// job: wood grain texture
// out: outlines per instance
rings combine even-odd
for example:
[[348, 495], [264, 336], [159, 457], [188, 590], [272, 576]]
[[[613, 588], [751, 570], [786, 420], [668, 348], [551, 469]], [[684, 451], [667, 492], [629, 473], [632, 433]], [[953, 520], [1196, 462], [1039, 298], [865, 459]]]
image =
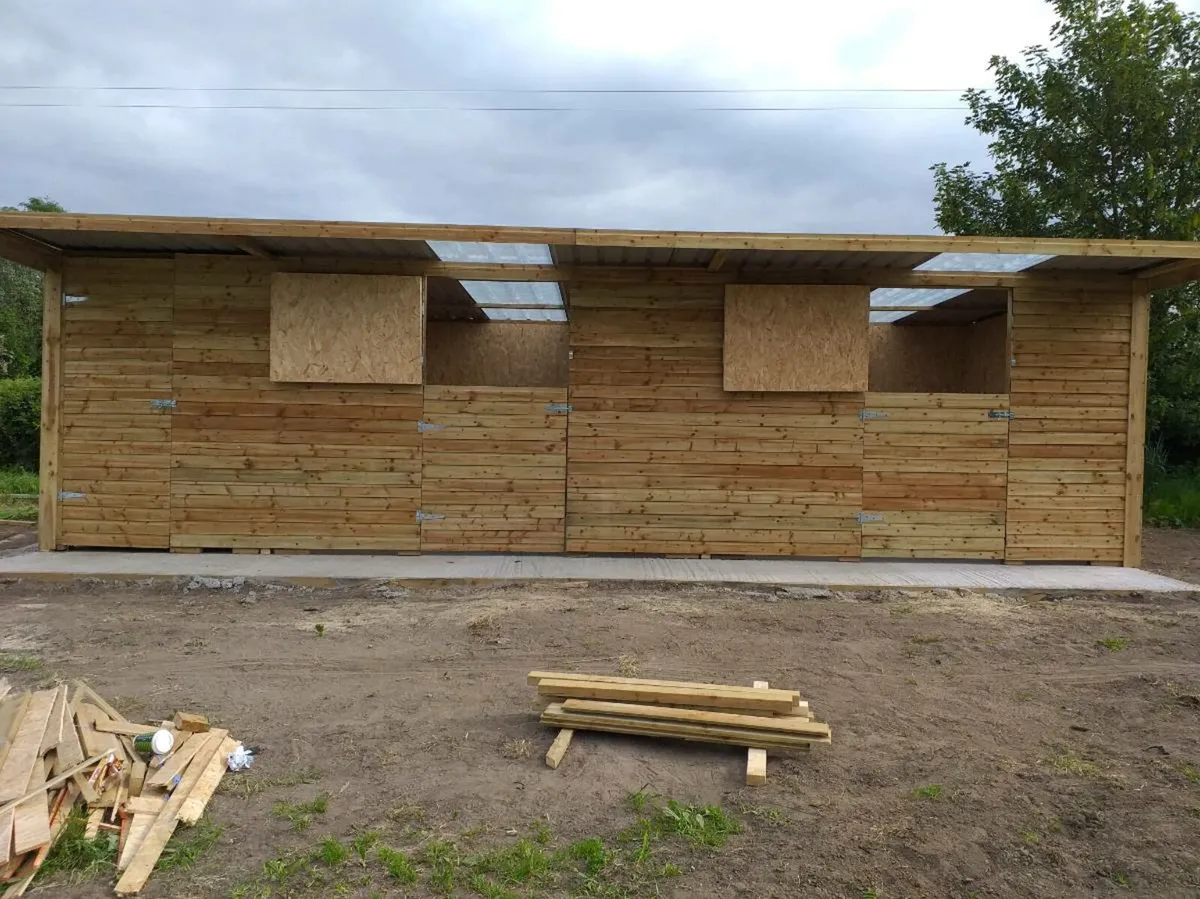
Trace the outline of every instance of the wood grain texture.
[[1142, 542], [1147, 389], [1150, 304], [1149, 289], [1139, 286], [1134, 289], [1132, 300], [1128, 405], [1128, 418], [1126, 436], [1126, 481], [1123, 564], [1128, 567], [1140, 567], [1142, 559]]
[[756, 391], [797, 392], [801, 391], [854, 392], [867, 390], [869, 358], [868, 335], [869, 289], [856, 287], [779, 285], [730, 285], [725, 289], [723, 360], [723, 384], [725, 391]]
[[63, 421], [61, 411], [63, 349], [62, 340], [63, 290], [62, 271], [51, 267], [43, 276], [42, 346], [42, 371], [40, 419], [38, 548], [42, 551], [52, 551], [58, 547], [60, 529], [58, 493], [60, 489], [60, 445]]
[[421, 384], [423, 380], [425, 304], [425, 279], [396, 276], [276, 273], [271, 281], [270, 346], [270, 376], [272, 381], [354, 384]]
[[1013, 294], [1011, 323], [1014, 361], [1011, 374], [1011, 408], [1015, 415], [1009, 429], [1006, 560], [1039, 561], [1121, 563], [1125, 556], [1128, 435], [1133, 303], [1130, 292], [1016, 290]]
[[977, 323], [956, 325], [907, 325], [877, 324], [870, 327], [870, 362], [869, 383], [871, 392], [924, 393], [1006, 393], [1008, 388], [1007, 322], [1005, 316], [997, 316]]
[[427, 327], [426, 346], [426, 384], [434, 385], [567, 388], [569, 379], [569, 329], [567, 323], [467, 322], [430, 322]]

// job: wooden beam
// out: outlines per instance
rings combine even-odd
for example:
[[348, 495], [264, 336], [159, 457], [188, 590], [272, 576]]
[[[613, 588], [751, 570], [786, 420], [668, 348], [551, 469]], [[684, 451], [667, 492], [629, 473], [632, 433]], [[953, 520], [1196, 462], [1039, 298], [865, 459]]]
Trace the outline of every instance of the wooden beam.
[[717, 250], [713, 255], [707, 267], [708, 272], [719, 272], [728, 260], [731, 253], [731, 250]]
[[[765, 784], [767, 777], [767, 753], [765, 749], [757, 748], [748, 748], [747, 753], [747, 760], [745, 780], [746, 784], [751, 786]], [[769, 681], [754, 681], [752, 686], [756, 689], [769, 689]]]
[[1142, 560], [1142, 538], [1148, 356], [1149, 322], [1149, 289], [1146, 285], [1133, 288], [1132, 297], [1128, 407], [1128, 422], [1126, 440], [1126, 478], [1123, 564], [1127, 567], [1139, 567]]
[[38, 548], [43, 551], [57, 550], [61, 530], [59, 514], [60, 468], [59, 454], [62, 429], [61, 404], [63, 360], [62, 340], [63, 280], [61, 269], [54, 268], [46, 271], [43, 278], [42, 369], [40, 421]]
[[546, 765], [552, 769], [558, 768], [570, 745], [575, 731], [569, 728], [563, 728], [559, 732], [546, 754], [545, 759]]
[[1190, 259], [1180, 259], [1137, 272], [1138, 279], [1147, 283], [1150, 291], [1159, 290], [1182, 285], [1200, 279], [1200, 260]]
[[239, 238], [231, 239], [230, 243], [245, 253], [259, 258], [268, 259], [274, 259], [275, 255], [253, 238]]
[[0, 230], [0, 257], [28, 267], [43, 271], [56, 267], [61, 264], [61, 253], [54, 247], [10, 230]]

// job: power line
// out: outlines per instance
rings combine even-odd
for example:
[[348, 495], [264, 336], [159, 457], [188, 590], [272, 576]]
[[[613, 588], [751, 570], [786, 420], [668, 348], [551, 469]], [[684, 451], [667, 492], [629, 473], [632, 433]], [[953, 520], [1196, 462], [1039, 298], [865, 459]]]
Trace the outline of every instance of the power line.
[[432, 88], [410, 87], [401, 88], [369, 87], [230, 86], [218, 87], [148, 85], [75, 85], [14, 84], [0, 86], [0, 90], [45, 91], [65, 90], [70, 91], [213, 92], [334, 93], [449, 94], [500, 94], [605, 95], [738, 94], [912, 94], [964, 93], [966, 89], [956, 88], [590, 88]]
[[466, 112], [547, 113], [604, 113], [609, 112], [632, 113], [725, 112], [811, 112], [968, 111], [967, 106], [887, 106], [690, 106], [668, 107], [492, 106], [336, 105], [234, 104], [111, 103], [13, 103], [0, 101], [0, 108], [83, 109], [200, 110], [351, 111]]

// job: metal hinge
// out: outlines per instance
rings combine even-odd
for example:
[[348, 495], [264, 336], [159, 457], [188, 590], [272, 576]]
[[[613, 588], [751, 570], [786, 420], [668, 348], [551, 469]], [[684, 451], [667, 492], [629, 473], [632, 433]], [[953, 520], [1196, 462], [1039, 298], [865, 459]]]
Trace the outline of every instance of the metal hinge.
[[859, 524], [879, 522], [884, 522], [884, 515], [880, 514], [868, 513], [859, 512], [856, 516], [857, 521]]
[[870, 410], [864, 409], [859, 414], [859, 418], [863, 421], [885, 419], [889, 416], [886, 411]]
[[415, 518], [416, 522], [434, 521], [444, 520], [445, 516], [440, 513], [434, 513], [421, 510], [417, 510], [415, 514]]
[[76, 499], [80, 499], [85, 498], [86, 494], [81, 492], [63, 491], [59, 491], [57, 495], [59, 500]]
[[988, 414], [989, 419], [1006, 420], [1014, 420], [1016, 416], [1015, 412], [1008, 410], [990, 410]]
[[176, 408], [178, 402], [174, 399], [151, 399], [150, 404], [152, 408], [161, 409], [171, 409]]
[[423, 420], [419, 420], [417, 423], [417, 428], [418, 432], [422, 433], [444, 429], [444, 425], [427, 422]]
[[63, 299], [63, 303], [64, 305], [81, 303], [86, 301], [90, 298], [86, 295], [76, 295], [64, 294]]
[[572, 412], [573, 408], [570, 403], [550, 403], [546, 405], [546, 413], [555, 414], [566, 414]]

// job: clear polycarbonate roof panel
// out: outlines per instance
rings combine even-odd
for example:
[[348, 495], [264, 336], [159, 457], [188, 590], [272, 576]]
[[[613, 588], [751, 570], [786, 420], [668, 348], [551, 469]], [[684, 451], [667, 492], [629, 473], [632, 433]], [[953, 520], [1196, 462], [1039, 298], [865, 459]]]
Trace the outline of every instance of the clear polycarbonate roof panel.
[[557, 284], [553, 282], [516, 282], [464, 280], [460, 282], [475, 302], [482, 306], [529, 305], [552, 307], [561, 307], [563, 303], [561, 292]]
[[428, 245], [440, 260], [447, 262], [535, 265], [551, 265], [552, 261], [549, 246], [544, 244], [494, 243], [447, 241], [427, 241]]
[[518, 309], [499, 307], [484, 307], [483, 311], [489, 320], [502, 321], [557, 322], [567, 321], [565, 309], [560, 308]]
[[934, 306], [967, 293], [968, 289], [954, 288], [882, 288], [871, 291], [870, 305], [873, 310], [898, 306]]
[[871, 324], [883, 324], [892, 323], [915, 313], [907, 312], [870, 312], [869, 319]]
[[962, 253], [944, 253], [916, 267], [915, 271], [940, 272], [976, 272], [1009, 273], [1020, 272], [1056, 257], [1049, 255], [1025, 254]]

